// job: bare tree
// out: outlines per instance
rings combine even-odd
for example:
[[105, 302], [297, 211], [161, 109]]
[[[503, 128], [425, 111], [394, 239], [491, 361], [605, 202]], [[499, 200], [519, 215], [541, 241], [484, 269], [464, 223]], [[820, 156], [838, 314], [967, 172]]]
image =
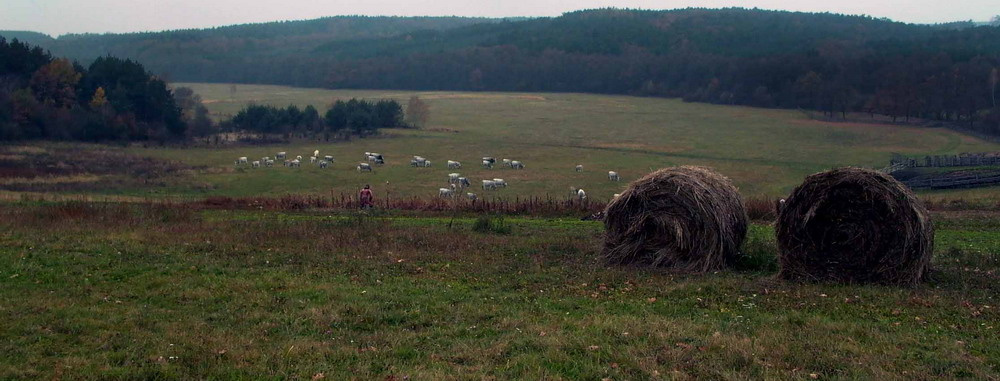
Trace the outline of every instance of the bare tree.
[[1000, 81], [1000, 73], [998, 73], [998, 68], [994, 67], [991, 72], [990, 77], [991, 95], [992, 105], [995, 109], [997, 105], [996, 102], [996, 90], [997, 86]]
[[429, 106], [418, 97], [416, 96], [411, 96], [408, 102], [405, 114], [406, 122], [411, 125], [418, 128], [426, 126], [430, 116]]

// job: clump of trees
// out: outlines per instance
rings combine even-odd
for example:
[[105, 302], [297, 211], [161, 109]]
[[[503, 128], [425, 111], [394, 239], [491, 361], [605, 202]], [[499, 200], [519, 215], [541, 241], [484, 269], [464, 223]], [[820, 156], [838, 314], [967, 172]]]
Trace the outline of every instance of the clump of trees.
[[[200, 100], [189, 109], [180, 106], [165, 82], [148, 73], [142, 65], [134, 61], [107, 56], [96, 59], [89, 67], [61, 58], [54, 58], [46, 51], [15, 40], [9, 42], [0, 37], [0, 140], [37, 139], [98, 141], [122, 140], [127, 141], [167, 141], [184, 140], [196, 135], [205, 135], [214, 132], [206, 110], [199, 110]], [[187, 94], [186, 102], [193, 102], [192, 94]]]
[[326, 140], [357, 135], [362, 137], [377, 134], [378, 128], [403, 128], [412, 126], [405, 123], [403, 109], [397, 101], [388, 99], [373, 101], [353, 98], [347, 101], [337, 99], [322, 116], [314, 106], [309, 105], [302, 109], [294, 105], [283, 108], [273, 106], [252, 104], [245, 107], [224, 124], [226, 128], [235, 131], [257, 133], [263, 138], [270, 136], [281, 136], [287, 139], [293, 136], [316, 137], [321, 136]]

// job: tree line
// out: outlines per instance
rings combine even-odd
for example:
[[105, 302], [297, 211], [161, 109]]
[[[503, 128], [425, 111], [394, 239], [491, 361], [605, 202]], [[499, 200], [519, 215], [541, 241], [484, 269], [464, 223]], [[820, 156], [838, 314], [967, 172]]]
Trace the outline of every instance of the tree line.
[[[258, 83], [313, 87], [428, 90], [588, 92], [673, 97], [698, 102], [818, 110], [833, 118], [855, 111], [899, 121], [918, 118], [960, 125], [988, 134], [1000, 135], [996, 72], [1000, 62], [1000, 20], [987, 25], [968, 23], [916, 25], [863, 16], [735, 9], [654, 11], [602, 9], [567, 13], [559, 17], [510, 20], [371, 18], [341, 18], [187, 31], [59, 38], [52, 49], [67, 49], [72, 57], [120, 51], [179, 81]], [[322, 30], [337, 30], [336, 36]]]
[[[739, 9], [735, 8], [657, 11], [601, 9], [567, 13], [559, 17], [516, 20], [435, 20], [431, 28], [406, 30], [387, 24], [396, 34], [375, 32], [379, 19], [365, 25], [365, 32], [347, 33], [345, 38], [308, 39], [308, 43], [250, 26], [225, 30], [228, 40], [204, 37], [193, 31], [135, 35], [81, 36], [78, 49], [97, 50], [102, 42], [117, 51], [129, 52], [175, 79], [189, 81], [278, 84], [311, 87], [430, 90], [587, 92], [673, 97], [699, 102], [819, 110], [834, 118], [855, 111], [901, 120], [919, 118], [960, 124], [986, 133], [1000, 135], [1000, 113], [995, 102], [997, 87], [994, 73], [1000, 64], [1000, 22], [979, 26], [974, 23], [915, 25], [862, 16]], [[260, 48], [281, 41], [289, 43], [269, 54], [260, 54]], [[254, 44], [236, 36], [259, 36]]]
[[222, 129], [228, 131], [257, 133], [260, 139], [267, 140], [271, 137], [278, 136], [287, 139], [293, 136], [299, 136], [329, 140], [348, 137], [355, 135], [362, 137], [377, 134], [379, 128], [403, 128], [420, 127], [427, 119], [429, 115], [426, 104], [415, 95], [409, 101], [406, 113], [400, 103], [393, 99], [369, 100], [353, 98], [349, 100], [336, 100], [322, 116], [312, 104], [301, 109], [294, 104], [283, 108], [267, 105], [252, 104], [243, 108], [227, 121], [222, 123]]
[[132, 60], [101, 56], [86, 67], [64, 58], [54, 58], [46, 51], [15, 40], [9, 42], [0, 37], [0, 140], [35, 139], [101, 141], [115, 140], [142, 141], [161, 141], [181, 140], [214, 132], [203, 105], [183, 98], [181, 106], [165, 82], [152, 75], [140, 64]]

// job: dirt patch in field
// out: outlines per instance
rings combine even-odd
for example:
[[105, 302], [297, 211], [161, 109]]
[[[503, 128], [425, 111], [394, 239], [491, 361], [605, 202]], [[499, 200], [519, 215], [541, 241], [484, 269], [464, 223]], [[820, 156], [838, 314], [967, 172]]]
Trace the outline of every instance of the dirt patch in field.
[[178, 162], [131, 155], [115, 149], [95, 146], [76, 147], [70, 146], [34, 147], [7, 146], [0, 148], [0, 190], [23, 192], [48, 192], [101, 191], [152, 187], [166, 185], [168, 178], [181, 176], [189, 172], [192, 168]]
[[652, 151], [666, 153], [674, 153], [683, 152], [690, 149], [692, 147], [676, 146], [668, 146], [650, 145], [639, 143], [599, 143], [592, 146], [597, 148], [614, 149], [638, 150], [647, 151]]
[[431, 128], [426, 130], [426, 131], [435, 132], [456, 133], [460, 132], [459, 131], [454, 129], [446, 128]]
[[493, 94], [436, 94], [420, 96], [425, 99], [519, 99], [528, 100], [545, 101], [548, 99], [543, 96], [537, 95], [515, 95]]

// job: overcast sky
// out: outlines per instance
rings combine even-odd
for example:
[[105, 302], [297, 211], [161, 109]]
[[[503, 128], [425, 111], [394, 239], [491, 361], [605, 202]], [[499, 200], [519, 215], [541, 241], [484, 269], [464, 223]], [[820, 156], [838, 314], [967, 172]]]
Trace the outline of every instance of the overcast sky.
[[246, 0], [0, 0], [0, 29], [40, 31], [54, 36], [69, 33], [85, 33], [151, 31], [188, 28], [197, 28], [253, 22], [305, 19], [337, 15], [399, 15], [403, 16], [444, 15], [499, 17], [512, 16], [555, 16], [568, 11], [605, 7], [620, 7], [650, 9], [668, 9], [692, 7], [739, 7], [871, 15], [911, 23], [929, 23], [967, 20], [986, 21], [1000, 12], [1000, 1], [996, 0], [759, 0], [710, 0], [702, 1], [680, 0], [632, 0], [618, 1], [596, 0], [500, 0], [486, 1], [464, 0], [294, 0], [272, 1]]

